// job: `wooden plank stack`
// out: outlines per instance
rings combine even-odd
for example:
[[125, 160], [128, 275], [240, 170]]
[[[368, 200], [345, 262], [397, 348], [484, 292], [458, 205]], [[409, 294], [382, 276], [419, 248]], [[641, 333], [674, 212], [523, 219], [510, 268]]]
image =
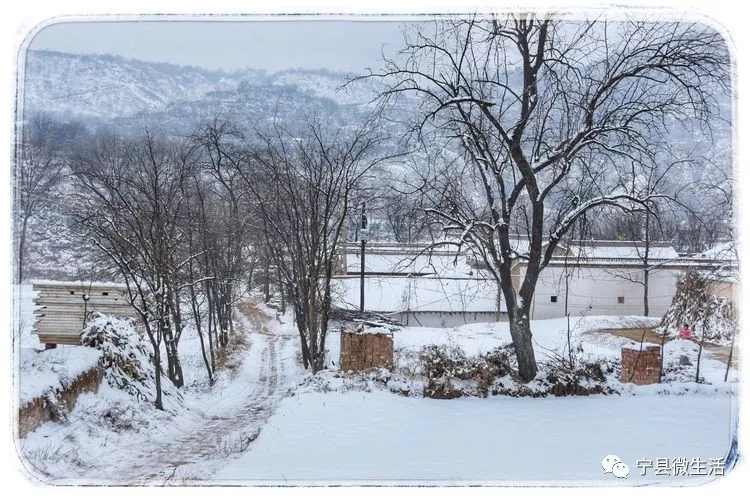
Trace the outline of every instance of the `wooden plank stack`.
[[41, 342], [45, 343], [47, 347], [54, 347], [58, 344], [77, 345], [81, 342], [80, 337], [86, 321], [94, 310], [121, 317], [137, 317], [137, 313], [128, 302], [127, 288], [123, 285], [113, 284], [57, 283], [46, 282], [32, 284], [35, 292], [36, 318], [34, 329]]

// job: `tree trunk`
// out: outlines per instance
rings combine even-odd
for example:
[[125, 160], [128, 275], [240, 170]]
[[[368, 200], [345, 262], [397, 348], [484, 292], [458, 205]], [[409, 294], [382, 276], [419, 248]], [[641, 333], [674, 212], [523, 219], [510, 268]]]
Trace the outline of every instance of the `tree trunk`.
[[172, 340], [172, 344], [174, 373], [174, 377], [173, 381], [176, 387], [180, 388], [184, 386], [184, 375], [179, 356], [178, 347], [178, 343], [174, 340]]
[[532, 334], [527, 313], [520, 314], [517, 312], [509, 323], [511, 336], [518, 364], [519, 375], [524, 382], [529, 382], [534, 379], [537, 373], [537, 366], [532, 341]]
[[728, 356], [727, 367], [725, 372], [724, 381], [725, 383], [728, 379], [728, 375], [731, 368], [731, 365], [733, 356], [733, 352], [735, 336], [736, 332], [732, 332], [732, 337], [731, 339], [729, 355]]
[[267, 262], [265, 268], [264, 291], [264, 302], [267, 303], [270, 301], [270, 270]]
[[703, 320], [701, 338], [699, 345], [699, 350], [697, 358], [696, 369], [695, 382], [698, 383], [700, 379], [700, 365], [703, 347], [705, 337], [706, 323], [705, 319]]
[[161, 374], [161, 364], [159, 346], [152, 340], [152, 345], [154, 352], [155, 383], [156, 389], [155, 407], [160, 410], [164, 410], [163, 406], [162, 397]]
[[279, 268], [277, 268], [277, 281], [281, 299], [281, 313], [285, 315], [286, 309], [285, 296], [283, 282], [281, 276], [281, 274]]
[[191, 303], [193, 314], [200, 343], [202, 359], [203, 359], [210, 385], [214, 385], [213, 376], [209, 360], [206, 352], [206, 348], [203, 333], [200, 309], [194, 289], [192, 285], [190, 288], [191, 298]]
[[310, 353], [305, 335], [301, 330], [300, 332], [301, 348], [303, 361], [303, 365], [305, 369], [312, 367], [314, 373], [315, 373], [315, 369], [311, 359]]
[[17, 280], [20, 285], [23, 281], [24, 260], [25, 252], [26, 240], [28, 221], [28, 217], [24, 217], [23, 220], [19, 237], [18, 255], [18, 259]]
[[168, 365], [168, 374], [170, 379], [177, 388], [181, 388], [184, 384], [183, 373], [179, 359], [179, 355], [177, 351], [177, 345], [174, 339], [172, 338], [165, 337], [165, 343]]
[[644, 289], [643, 300], [644, 312], [644, 316], [649, 316], [649, 267], [650, 241], [651, 243], [650, 234], [650, 215], [647, 210], [645, 217], [645, 230], [644, 239], [645, 245], [644, 252], [644, 279], [643, 283]]
[[660, 349], [661, 355], [659, 381], [660, 384], [664, 375], [664, 346], [666, 338], [667, 333], [666, 330], [662, 333], [661, 344], [661, 351]]
[[211, 371], [214, 372], [216, 371], [215, 362], [216, 357], [215, 353], [214, 344], [214, 308], [210, 293], [206, 293], [206, 298], [208, 305], [208, 309], [207, 320], [208, 318], [207, 332], [209, 344], [209, 350], [211, 362]]
[[253, 286], [253, 282], [255, 266], [255, 261], [252, 261], [249, 267], [247, 279], [248, 293], [252, 290]]

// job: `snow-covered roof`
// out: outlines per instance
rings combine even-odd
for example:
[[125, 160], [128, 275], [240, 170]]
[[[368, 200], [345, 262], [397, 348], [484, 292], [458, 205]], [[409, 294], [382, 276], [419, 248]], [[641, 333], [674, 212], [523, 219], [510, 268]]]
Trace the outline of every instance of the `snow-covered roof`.
[[669, 260], [679, 258], [679, 255], [670, 243], [652, 242], [647, 246], [644, 242], [636, 241], [600, 241], [578, 242], [567, 247], [563, 247], [563, 251], [567, 248], [569, 257], [580, 257], [588, 259], [643, 259], [648, 251], [648, 258], [654, 260]]
[[[450, 279], [452, 278], [391, 276], [387, 277], [367, 276], [365, 280], [365, 309], [369, 311], [382, 312], [410, 311], [433, 312], [491, 312], [497, 310], [497, 289], [493, 282], [482, 279], [470, 278]], [[333, 280], [333, 287], [336, 306], [348, 309], [355, 309], [359, 307], [360, 295], [360, 278], [354, 276], [346, 278], [341, 277]], [[501, 310], [506, 311], [503, 303]]]
[[[592, 259], [641, 259], [645, 256], [646, 244], [640, 241], [590, 240], [592, 241], [579, 241], [568, 245], [558, 244], [555, 251], [556, 256], [564, 257], [567, 251], [569, 257]], [[669, 242], [651, 242], [648, 247], [648, 255], [650, 259], [661, 260], [677, 259], [679, 255]], [[530, 243], [527, 238], [516, 237], [510, 240], [511, 250], [520, 255], [528, 255]]]
[[[456, 247], [444, 247], [436, 250], [426, 251], [426, 244], [422, 245], [390, 243], [368, 243], [365, 256], [365, 273], [430, 275], [445, 277], [480, 277], [482, 272], [470, 265], [471, 257], [466, 251], [456, 256]], [[646, 254], [646, 247], [643, 242], [625, 241], [600, 241], [578, 242], [567, 247], [559, 245], [555, 252], [555, 259], [574, 259], [580, 264], [593, 263], [602, 263], [611, 264], [615, 261], [640, 261]], [[677, 251], [668, 243], [656, 242], [649, 245], [648, 256], [651, 261], [668, 261], [679, 259]], [[353, 245], [346, 248], [346, 273], [360, 273], [360, 257], [359, 248]], [[519, 255], [528, 255], [529, 240], [522, 238], [513, 238], [510, 247]]]
[[[365, 269], [366, 273], [396, 274], [425, 274], [445, 276], [468, 276], [471, 270], [463, 256], [440, 254], [434, 255], [402, 252], [385, 254], [372, 252], [366, 249], [365, 258]], [[361, 262], [359, 253], [348, 251], [346, 255], [346, 270], [350, 273], [360, 273]]]
[[714, 260], [727, 260], [732, 261], [736, 260], [735, 246], [733, 241], [722, 243], [712, 247], [702, 252], [696, 256], [698, 258]]
[[47, 286], [74, 287], [83, 290], [90, 288], [107, 288], [126, 289], [127, 287], [124, 283], [120, 283], [99, 281], [65, 281], [51, 280], [35, 279], [30, 281], [30, 285]]

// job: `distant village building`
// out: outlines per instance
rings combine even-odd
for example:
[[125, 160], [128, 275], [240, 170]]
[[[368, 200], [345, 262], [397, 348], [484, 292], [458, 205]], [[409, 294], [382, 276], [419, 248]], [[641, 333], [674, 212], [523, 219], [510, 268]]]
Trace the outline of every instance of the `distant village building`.
[[[446, 247], [424, 252], [424, 245], [370, 242], [367, 246], [365, 262], [365, 310], [388, 315], [405, 324], [415, 326], [450, 327], [470, 323], [496, 321], [505, 314], [505, 308], [498, 298], [496, 285], [467, 264], [465, 257], [456, 254], [455, 249]], [[360, 288], [360, 273], [361, 257], [358, 246], [346, 246], [344, 257], [346, 272], [333, 278], [337, 306], [353, 310], [358, 308]]]
[[704, 265], [704, 276], [708, 277], [710, 293], [717, 296], [724, 297], [736, 304], [739, 291], [739, 275], [738, 258], [735, 247], [734, 242], [725, 242], [708, 249], [695, 257], [710, 263], [706, 269]]
[[[676, 289], [676, 284], [685, 264], [671, 245], [663, 243], [650, 243], [647, 248], [642, 242], [624, 241], [591, 241], [569, 246], [558, 246], [552, 259], [540, 275], [531, 309], [531, 319], [546, 319], [565, 316], [602, 315], [644, 315], [644, 290], [648, 285], [649, 316], [662, 316], [670, 305]], [[518, 289], [525, 273], [526, 262], [518, 258], [513, 277], [514, 287]]]
[[[670, 244], [626, 241], [586, 241], [567, 246], [558, 246], [552, 259], [540, 275], [531, 309], [531, 319], [545, 319], [573, 315], [644, 315], [644, 287], [648, 286], [649, 316], [660, 317], [666, 312], [673, 298], [679, 276], [690, 268], [710, 272], [718, 268], [733, 268], [731, 262], [713, 255], [681, 257]], [[417, 326], [448, 327], [469, 323], [504, 320], [507, 310], [495, 282], [487, 277], [482, 264], [448, 246], [427, 251], [422, 244], [372, 243], [367, 244], [365, 263], [365, 309], [390, 316], [406, 324]], [[346, 246], [341, 269], [346, 270], [335, 277], [334, 286], [337, 306], [354, 310], [358, 308], [360, 287], [360, 255], [358, 246]], [[513, 286], [518, 290], [525, 274], [526, 260], [517, 258], [512, 272]], [[717, 278], [715, 287], [735, 296], [734, 285]], [[528, 243], [517, 239], [515, 251], [522, 256]]]

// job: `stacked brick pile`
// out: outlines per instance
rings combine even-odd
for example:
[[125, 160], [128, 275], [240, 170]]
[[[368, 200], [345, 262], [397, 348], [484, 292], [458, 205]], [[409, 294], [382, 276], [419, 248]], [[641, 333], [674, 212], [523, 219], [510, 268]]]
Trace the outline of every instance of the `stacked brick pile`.
[[348, 332], [342, 330], [341, 335], [340, 358], [340, 370], [345, 371], [361, 371], [374, 368], [391, 366], [393, 362], [393, 339], [391, 334], [382, 333]]
[[624, 383], [632, 383], [640, 385], [659, 383], [662, 358], [661, 349], [659, 345], [644, 346], [642, 350], [637, 346], [623, 347], [621, 353], [621, 372], [620, 381]]

